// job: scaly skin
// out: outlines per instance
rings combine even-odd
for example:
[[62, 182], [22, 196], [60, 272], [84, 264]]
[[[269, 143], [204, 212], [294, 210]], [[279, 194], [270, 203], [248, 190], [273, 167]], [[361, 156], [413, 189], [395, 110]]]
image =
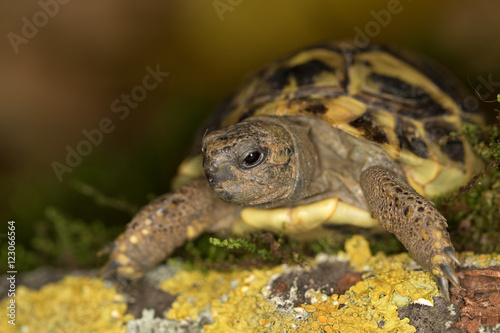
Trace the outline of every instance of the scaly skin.
[[362, 172], [360, 182], [371, 211], [385, 229], [394, 234], [406, 248], [411, 256], [424, 268], [430, 270], [437, 279], [440, 288], [446, 300], [449, 301], [447, 278], [458, 288], [459, 283], [454, 271], [455, 267], [459, 263], [448, 233], [446, 220], [434, 206], [434, 204], [420, 195], [408, 184], [394, 173], [379, 167], [371, 167]]
[[142, 208], [128, 225], [126, 231], [120, 235], [117, 239], [106, 248], [102, 250], [99, 254], [111, 253], [108, 263], [101, 269], [101, 273], [106, 275], [114, 270], [120, 276], [132, 279], [140, 278], [149, 269], [157, 265], [172, 253], [174, 249], [182, 245], [188, 240], [196, 238], [200, 234], [226, 218], [232, 216], [238, 208], [223, 202], [209, 189], [207, 181], [203, 178], [184, 186], [175, 192], [166, 194], [156, 199]]

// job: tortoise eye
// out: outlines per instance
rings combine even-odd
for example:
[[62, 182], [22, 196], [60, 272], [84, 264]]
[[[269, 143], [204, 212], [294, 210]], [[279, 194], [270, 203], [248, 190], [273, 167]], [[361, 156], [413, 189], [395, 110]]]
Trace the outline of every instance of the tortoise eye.
[[243, 155], [241, 166], [246, 169], [249, 169], [257, 166], [262, 162], [264, 158], [264, 154], [261, 152], [257, 150], [251, 150], [251, 151]]

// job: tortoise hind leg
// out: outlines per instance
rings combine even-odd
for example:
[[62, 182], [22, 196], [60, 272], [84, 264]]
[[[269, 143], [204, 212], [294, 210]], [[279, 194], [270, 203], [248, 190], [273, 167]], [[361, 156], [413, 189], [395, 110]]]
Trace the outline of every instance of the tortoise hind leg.
[[416, 192], [409, 184], [394, 173], [384, 168], [375, 166], [362, 171], [360, 183], [369, 206], [372, 212], [382, 226], [397, 237], [406, 248], [411, 256], [425, 269], [429, 269], [436, 278], [441, 291], [445, 299], [449, 302], [448, 280], [459, 288], [459, 282], [455, 272], [455, 267], [460, 264], [455, 252], [448, 233], [446, 220], [435, 207], [434, 204]]

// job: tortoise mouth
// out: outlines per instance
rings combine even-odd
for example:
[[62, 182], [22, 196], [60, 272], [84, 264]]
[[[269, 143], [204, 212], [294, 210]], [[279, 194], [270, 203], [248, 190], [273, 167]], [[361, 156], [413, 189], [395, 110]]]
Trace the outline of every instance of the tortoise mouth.
[[218, 187], [212, 188], [217, 195], [220, 199], [226, 202], [233, 202], [235, 196], [221, 186], [216, 186]]
[[224, 190], [224, 186], [220, 183], [216, 181], [213, 177], [209, 176], [207, 176], [207, 180], [210, 188], [218, 194]]

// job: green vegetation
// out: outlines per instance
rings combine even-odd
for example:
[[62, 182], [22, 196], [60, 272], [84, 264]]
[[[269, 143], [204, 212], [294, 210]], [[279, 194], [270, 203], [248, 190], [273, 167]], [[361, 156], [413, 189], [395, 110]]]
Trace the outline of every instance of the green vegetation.
[[226, 269], [230, 269], [236, 265], [244, 267], [251, 266], [255, 266], [260, 267], [264, 265], [284, 263], [282, 262], [300, 264], [303, 260], [303, 254], [308, 251], [301, 244], [293, 242], [281, 236], [266, 232], [248, 234], [239, 238], [229, 238], [221, 240], [213, 235], [202, 235], [199, 239], [189, 242], [182, 248], [178, 250], [176, 254], [182, 255], [185, 259], [186, 267]]
[[500, 252], [500, 245], [498, 241], [500, 234], [500, 126], [492, 126], [481, 128], [472, 125], [464, 126], [463, 133], [471, 142], [476, 153], [483, 157], [486, 166], [483, 171], [473, 178], [470, 182], [455, 193], [440, 197], [435, 200], [440, 210], [448, 220], [450, 233], [458, 251], [472, 251], [482, 253]]
[[261, 267], [265, 265], [273, 265], [282, 263], [304, 265], [307, 258], [312, 257], [319, 253], [335, 253], [342, 249], [343, 241], [348, 235], [343, 235], [334, 241], [330, 239], [322, 239], [314, 241], [297, 241], [280, 234], [262, 231], [239, 236], [233, 236], [226, 238], [219, 236], [205, 234], [193, 241], [188, 242], [174, 253], [173, 256], [182, 256], [184, 260], [184, 268], [189, 269], [194, 268], [227, 270], [236, 267]]

